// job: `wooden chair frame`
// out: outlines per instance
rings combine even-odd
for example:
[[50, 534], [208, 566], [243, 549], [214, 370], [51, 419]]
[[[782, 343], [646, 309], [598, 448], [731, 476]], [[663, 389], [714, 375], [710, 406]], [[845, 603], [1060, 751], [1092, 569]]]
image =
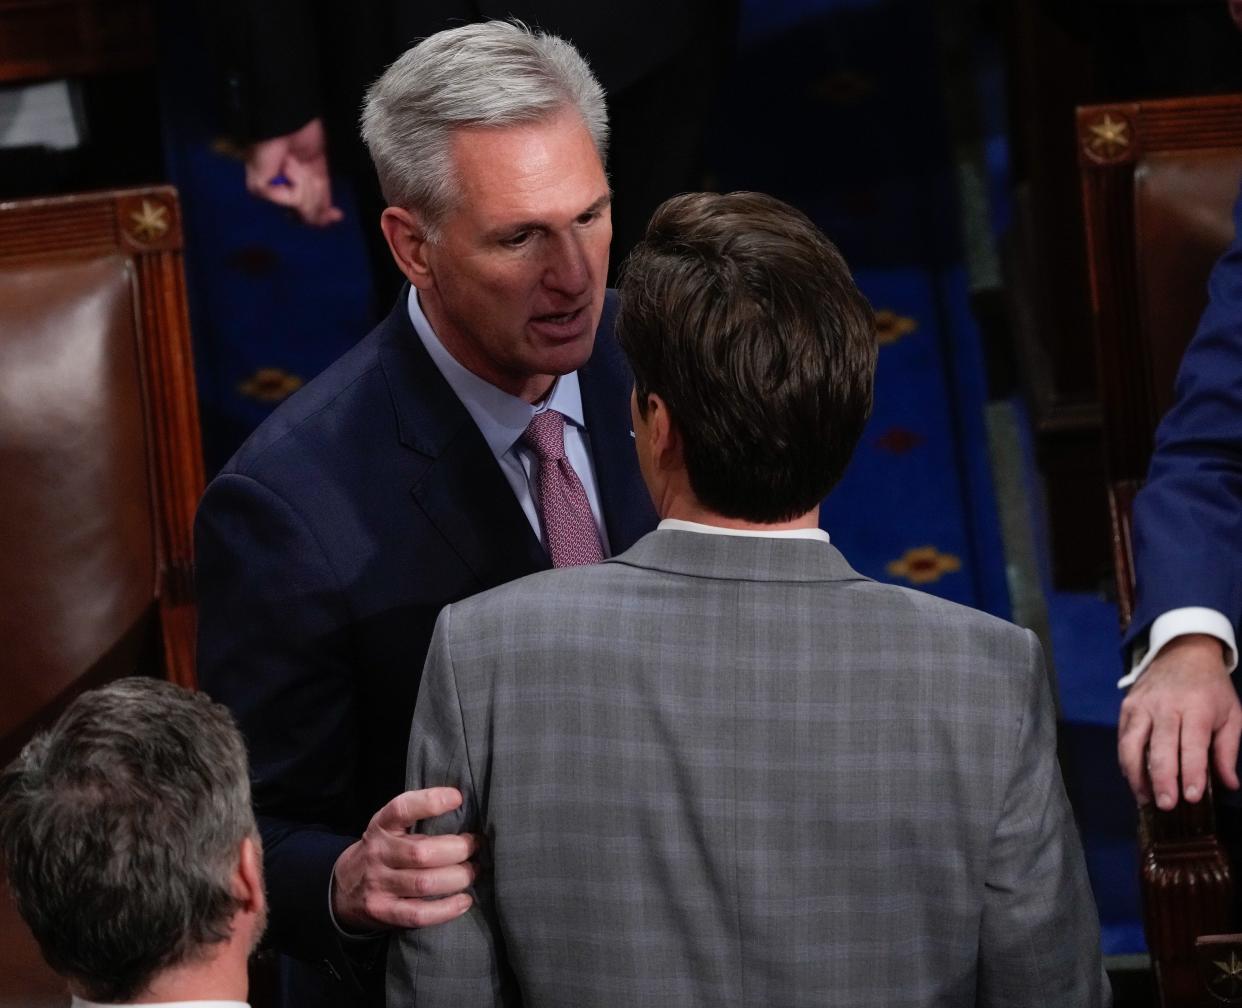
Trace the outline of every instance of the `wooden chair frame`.
[[[1134, 569], [1130, 523], [1132, 502], [1150, 459], [1160, 411], [1152, 393], [1153, 348], [1145, 341], [1140, 313], [1134, 182], [1136, 168], [1146, 153], [1242, 148], [1242, 95], [1085, 106], [1077, 110], [1078, 149], [1087, 241], [1091, 304], [1099, 365], [1115, 572], [1122, 625], [1128, 625], [1134, 611]], [[1210, 796], [1196, 805], [1182, 804], [1167, 814], [1147, 805], [1140, 815], [1140, 865], [1146, 930], [1160, 1002], [1166, 1008], [1212, 1004], [1242, 1006], [1242, 935], [1220, 935], [1232, 927], [1233, 881], [1230, 866], [1216, 834], [1215, 816]], [[1173, 335], [1188, 342], [1193, 333]]]
[[126, 255], [134, 262], [136, 290], [135, 304], [144, 373], [144, 412], [153, 447], [150, 477], [155, 497], [158, 613], [165, 677], [186, 687], [194, 687], [195, 615], [193, 593], [193, 518], [205, 484], [184, 280], [180, 212], [175, 189], [163, 186], [0, 203], [0, 266], [115, 253]]

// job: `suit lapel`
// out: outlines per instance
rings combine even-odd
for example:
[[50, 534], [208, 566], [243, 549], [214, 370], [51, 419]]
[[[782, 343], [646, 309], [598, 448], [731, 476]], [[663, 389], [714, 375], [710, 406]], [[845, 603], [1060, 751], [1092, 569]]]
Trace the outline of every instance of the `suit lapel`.
[[642, 536], [656, 527], [656, 516], [638, 467], [631, 430], [629, 403], [632, 383], [628, 367], [613, 335], [616, 312], [616, 294], [608, 290], [591, 358], [579, 372], [584, 417], [591, 446], [604, 521], [613, 556], [628, 549]]
[[379, 357], [388, 384], [401, 443], [423, 462], [409, 491], [415, 503], [485, 588], [552, 566], [549, 559], [483, 437], [465, 409], [426, 352], [408, 319], [407, 286], [384, 325]]

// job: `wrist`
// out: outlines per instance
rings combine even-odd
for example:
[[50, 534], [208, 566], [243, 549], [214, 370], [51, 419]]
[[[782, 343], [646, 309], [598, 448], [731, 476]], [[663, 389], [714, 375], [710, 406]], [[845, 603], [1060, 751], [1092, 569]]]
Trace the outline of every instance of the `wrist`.
[[366, 940], [377, 936], [383, 932], [373, 927], [373, 923], [352, 912], [340, 881], [339, 874], [343, 864], [347, 875], [349, 859], [359, 846], [357, 842], [343, 850], [330, 872], [328, 895], [328, 913], [334, 928], [342, 938], [353, 940]]

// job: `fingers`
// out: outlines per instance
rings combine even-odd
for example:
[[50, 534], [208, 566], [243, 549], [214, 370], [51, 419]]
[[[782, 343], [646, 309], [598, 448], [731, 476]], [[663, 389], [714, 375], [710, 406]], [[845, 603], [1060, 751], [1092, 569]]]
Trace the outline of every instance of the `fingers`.
[[473, 884], [479, 872], [474, 862], [445, 863], [445, 859], [478, 849], [478, 838], [471, 836], [455, 837], [395, 836], [373, 828], [339, 857], [333, 873], [332, 908], [339, 923], [352, 930], [361, 932], [398, 927], [419, 927], [448, 920], [465, 912], [471, 901], [462, 892]]
[[1145, 708], [1131, 705], [1128, 698], [1123, 704], [1118, 744], [1118, 758], [1123, 773], [1138, 803], [1143, 806], [1152, 800], [1146, 763], [1146, 751], [1152, 725], [1150, 716]]
[[297, 197], [293, 207], [303, 222], [316, 227], [323, 227], [342, 219], [342, 212], [332, 204], [330, 180], [326, 158], [320, 155], [305, 161], [291, 154], [283, 164], [284, 174], [289, 183], [288, 189]]
[[388, 867], [398, 870], [411, 869], [432, 869], [461, 864], [477, 854], [480, 844], [479, 838], [473, 834], [450, 834], [440, 836], [406, 835], [394, 838], [395, 843], [387, 848], [388, 857], [386, 861]]
[[384, 879], [384, 885], [389, 895], [402, 899], [435, 899], [458, 894], [472, 886], [478, 874], [478, 866], [469, 862], [440, 867], [424, 869], [396, 869], [387, 874]]
[[[1207, 779], [1209, 748], [1212, 742], [1212, 722], [1210, 714], [1206, 709], [1198, 708], [1188, 711], [1182, 720], [1180, 728], [1180, 746], [1179, 750], [1182, 791], [1186, 800], [1192, 803], [1197, 802], [1205, 792]], [[1159, 804], [1159, 796], [1156, 803], [1162, 808], [1167, 807]], [[1172, 786], [1176, 788], [1176, 775]], [[1172, 804], [1176, 804], [1176, 791]]]
[[457, 808], [462, 802], [462, 795], [456, 788], [441, 787], [405, 792], [390, 800], [376, 815], [372, 821], [375, 826], [391, 832], [404, 833], [418, 822], [435, 817]]
[[1236, 788], [1239, 783], [1236, 766], [1242, 727], [1242, 710], [1224, 664], [1220, 642], [1213, 637], [1191, 633], [1168, 642], [1122, 703], [1117, 755], [1123, 772], [1139, 804], [1154, 799], [1160, 810], [1172, 809], [1182, 795], [1189, 802], [1198, 802], [1207, 790], [1209, 757], [1225, 786]]
[[[255, 144], [249, 149], [245, 165], [245, 176], [246, 188], [251, 194], [264, 199], [274, 199], [281, 187], [271, 185], [272, 180], [281, 174], [283, 164], [288, 154], [289, 145], [286, 138], [276, 138]], [[288, 193], [278, 193], [283, 198], [288, 198]]]
[[1240, 736], [1242, 736], [1242, 708], [1236, 700], [1224, 724], [1217, 732], [1213, 742], [1213, 762], [1220, 780], [1227, 788], [1237, 790], [1240, 784], [1237, 769]]
[[245, 177], [247, 190], [254, 196], [295, 211], [304, 223], [318, 227], [328, 226], [343, 219], [343, 212], [332, 203], [329, 168], [322, 144], [308, 145], [298, 141], [299, 134], [259, 142], [250, 148], [246, 162]]
[[1154, 719], [1150, 739], [1147, 763], [1151, 781], [1150, 785], [1158, 808], [1168, 810], [1176, 806], [1178, 795], [1178, 776], [1180, 719], [1176, 714], [1164, 713]]
[[376, 813], [361, 839], [341, 853], [333, 872], [332, 902], [337, 921], [347, 928], [362, 931], [400, 927], [420, 927], [449, 920], [465, 912], [471, 902], [461, 892], [473, 885], [479, 869], [470, 859], [479, 851], [480, 838], [472, 834], [421, 835], [408, 833], [415, 824], [460, 807], [463, 798], [454, 788], [433, 788], [399, 794]]
[[464, 914], [472, 904], [473, 900], [468, 894], [463, 893], [440, 899], [405, 899], [393, 900], [385, 909], [386, 923], [395, 928], [419, 928], [432, 926], [448, 922]]

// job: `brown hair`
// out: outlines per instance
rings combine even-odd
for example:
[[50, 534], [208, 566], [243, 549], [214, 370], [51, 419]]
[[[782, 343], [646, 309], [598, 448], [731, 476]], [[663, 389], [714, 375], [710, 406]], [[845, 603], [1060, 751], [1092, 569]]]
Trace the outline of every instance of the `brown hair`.
[[799, 211], [768, 195], [742, 192], [723, 195], [702, 193], [677, 196], [658, 207], [644, 237], [623, 266], [616, 334], [633, 368], [639, 408], [645, 415], [647, 395], [660, 394], [681, 434], [690, 484], [700, 503], [723, 516], [761, 523], [787, 522], [817, 505], [842, 475], [870, 413], [876, 354], [874, 315], [835, 246]]

